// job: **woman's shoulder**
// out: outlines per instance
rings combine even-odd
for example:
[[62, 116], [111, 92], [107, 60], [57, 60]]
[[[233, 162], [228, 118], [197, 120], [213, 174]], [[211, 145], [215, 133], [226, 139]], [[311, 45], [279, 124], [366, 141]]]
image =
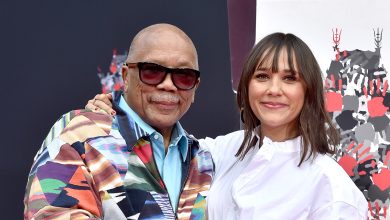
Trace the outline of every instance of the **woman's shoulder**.
[[326, 183], [331, 185], [329, 186], [338, 185], [351, 186], [355, 186], [355, 185], [344, 169], [339, 165], [335, 159], [328, 155], [320, 154], [319, 154], [315, 156], [315, 158], [311, 161], [306, 161], [312, 164], [311, 165], [313, 172], [316, 172], [318, 176], [322, 178], [322, 180], [328, 182]]
[[323, 195], [327, 195], [329, 200], [332, 203], [339, 203], [341, 202], [349, 205], [361, 210], [365, 208], [367, 203], [365, 198], [363, 194], [355, 184], [346, 172], [337, 162], [337, 161], [328, 155], [319, 154], [314, 158], [312, 166], [319, 178], [318, 185], [322, 188], [323, 192], [328, 192], [326, 193], [322, 193]]
[[328, 177], [333, 181], [340, 181], [344, 180], [349, 182], [353, 182], [352, 181], [347, 174], [343, 168], [339, 165], [335, 159], [328, 155], [324, 154], [319, 154], [314, 158], [313, 162], [313, 166], [317, 167], [321, 172], [323, 175]]
[[232, 150], [236, 151], [242, 143], [244, 135], [244, 131], [243, 130], [239, 130], [227, 134], [225, 135], [221, 135], [214, 138], [207, 137], [203, 139], [199, 139], [200, 145], [206, 146], [211, 149], [214, 150], [222, 149], [227, 150]]
[[319, 193], [317, 195], [317, 200], [312, 204], [316, 208], [315, 213], [322, 213], [327, 211], [325, 210], [334, 210], [343, 209], [345, 213], [347, 209], [357, 213], [353, 215], [360, 216], [355, 219], [366, 219], [367, 213], [367, 201], [364, 195], [348, 175], [346, 171], [331, 157], [327, 155], [320, 154], [315, 157], [311, 166], [312, 168], [311, 172], [319, 177], [318, 186], [317, 188]]
[[235, 141], [242, 141], [244, 136], [244, 130], [238, 130], [227, 134], [218, 136], [215, 139], [216, 141], [221, 142], [231, 142], [232, 140]]

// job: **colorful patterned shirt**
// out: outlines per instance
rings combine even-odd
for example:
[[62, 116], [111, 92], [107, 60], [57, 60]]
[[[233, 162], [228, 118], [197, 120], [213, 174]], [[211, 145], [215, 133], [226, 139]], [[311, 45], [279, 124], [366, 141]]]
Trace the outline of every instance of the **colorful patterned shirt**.
[[199, 147], [198, 142], [191, 136], [187, 134], [188, 144], [188, 150], [186, 160], [182, 161], [182, 167], [181, 190], [176, 214], [173, 210], [164, 181], [160, 177], [153, 155], [153, 151], [148, 134], [139, 127], [135, 121], [128, 118], [126, 114], [118, 105], [121, 93], [116, 93], [114, 97], [114, 107], [118, 116], [114, 119], [108, 115], [81, 110], [72, 111], [62, 116], [53, 126], [37, 155], [29, 175], [24, 202], [25, 204], [24, 219], [31, 219], [177, 219], [205, 219], [206, 203], [205, 198], [212, 179], [213, 165], [210, 152]]

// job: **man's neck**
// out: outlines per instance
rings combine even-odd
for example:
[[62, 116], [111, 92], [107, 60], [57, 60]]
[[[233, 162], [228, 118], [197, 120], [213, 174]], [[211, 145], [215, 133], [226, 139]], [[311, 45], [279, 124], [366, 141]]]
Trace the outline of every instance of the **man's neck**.
[[173, 127], [168, 127], [170, 128], [159, 129], [158, 132], [160, 132], [163, 138], [164, 142], [165, 153], [166, 152], [167, 152], [168, 147], [170, 143], [173, 129]]

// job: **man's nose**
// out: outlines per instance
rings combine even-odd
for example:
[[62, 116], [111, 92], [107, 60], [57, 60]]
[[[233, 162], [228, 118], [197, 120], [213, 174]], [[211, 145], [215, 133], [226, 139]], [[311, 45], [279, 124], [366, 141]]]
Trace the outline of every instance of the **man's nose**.
[[177, 89], [177, 88], [174, 84], [172, 80], [171, 73], [167, 73], [166, 77], [164, 79], [161, 83], [156, 86], [159, 89], [163, 89], [169, 91], [176, 91]]

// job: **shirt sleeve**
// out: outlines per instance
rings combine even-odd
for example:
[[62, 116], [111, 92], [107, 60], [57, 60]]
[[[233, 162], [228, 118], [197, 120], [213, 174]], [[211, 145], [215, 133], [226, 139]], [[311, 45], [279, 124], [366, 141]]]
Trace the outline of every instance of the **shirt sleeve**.
[[223, 167], [226, 166], [232, 162], [237, 160], [235, 155], [243, 140], [242, 135], [243, 131], [236, 131], [231, 133], [213, 138], [208, 137], [199, 140], [200, 146], [207, 149], [211, 154], [214, 163], [215, 169], [215, 177], [218, 176]]
[[365, 204], [359, 205], [359, 207], [353, 206], [347, 203], [340, 201], [338, 202], [334, 202], [318, 209], [313, 212], [310, 216], [310, 219], [315, 220], [345, 220], [349, 219], [360, 220], [367, 220], [368, 218], [368, 208], [367, 203]]
[[60, 138], [61, 134], [71, 120], [69, 118], [74, 116], [74, 111], [64, 115], [54, 124], [36, 156], [31, 170], [29, 174], [24, 200], [25, 209], [24, 212], [24, 219], [101, 219], [102, 213], [102, 208], [99, 193], [95, 190], [96, 188], [93, 183], [91, 175], [85, 165], [83, 158], [83, 151], [84, 143], [77, 142], [70, 144]]
[[200, 147], [201, 150], [210, 152], [214, 166], [217, 166], [219, 158], [218, 155], [219, 155], [218, 150], [219, 150], [217, 146], [216, 147], [217, 142], [216, 139], [208, 137], [207, 137], [203, 139], [199, 139], [199, 143]]

